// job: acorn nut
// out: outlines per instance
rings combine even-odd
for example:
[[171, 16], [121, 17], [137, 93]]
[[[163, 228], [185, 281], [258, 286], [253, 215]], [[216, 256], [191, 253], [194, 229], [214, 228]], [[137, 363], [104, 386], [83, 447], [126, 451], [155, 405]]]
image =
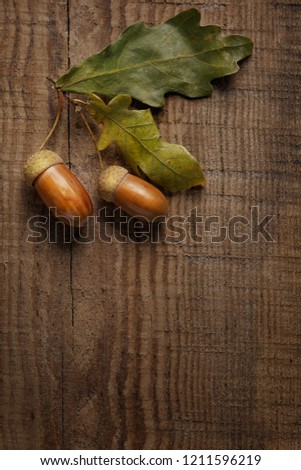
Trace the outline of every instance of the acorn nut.
[[158, 218], [167, 214], [168, 206], [168, 201], [162, 192], [154, 186], [146, 181], [136, 176], [129, 173], [128, 170], [120, 166], [113, 165], [109, 167], [101, 173], [99, 180], [99, 191], [102, 198], [108, 202], [112, 202], [123, 210], [128, 214], [142, 220], [146, 219], [151, 222]]
[[24, 167], [25, 177], [28, 183], [34, 186], [45, 205], [51, 210], [58, 219], [71, 226], [81, 226], [85, 224], [88, 216], [92, 214], [93, 208], [90, 197], [76, 176], [64, 165], [63, 161], [59, 155], [49, 150], [42, 150], [33, 154], [27, 161]]

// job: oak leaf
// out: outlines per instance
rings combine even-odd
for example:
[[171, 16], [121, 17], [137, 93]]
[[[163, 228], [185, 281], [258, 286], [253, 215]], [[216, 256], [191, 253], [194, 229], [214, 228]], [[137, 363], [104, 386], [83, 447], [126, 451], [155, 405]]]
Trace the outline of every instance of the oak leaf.
[[115, 97], [107, 105], [98, 95], [91, 95], [88, 110], [96, 122], [104, 125], [98, 143], [99, 151], [103, 150], [113, 142], [116, 142], [127, 162], [138, 176], [147, 177], [154, 183], [170, 191], [178, 191], [205, 184], [205, 177], [198, 161], [182, 146], [168, 143], [161, 139], [158, 129], [149, 110], [139, 110], [128, 109], [131, 103], [131, 96], [123, 94]]
[[208, 96], [213, 88], [210, 82], [214, 79], [232, 74], [239, 70], [238, 62], [251, 54], [253, 45], [249, 38], [238, 35], [224, 36], [221, 31], [221, 27], [216, 25], [199, 26], [200, 14], [198, 10], [192, 8], [182, 12], [156, 27], [146, 27], [143, 22], [134, 23], [126, 29], [116, 42], [108, 46], [104, 50], [89, 57], [78, 67], [73, 67], [56, 81], [56, 86], [66, 92], [74, 92], [87, 95], [95, 93], [111, 98], [119, 94], [125, 93], [142, 102], [155, 107], [164, 106], [164, 95], [168, 92], [175, 92], [192, 98]]

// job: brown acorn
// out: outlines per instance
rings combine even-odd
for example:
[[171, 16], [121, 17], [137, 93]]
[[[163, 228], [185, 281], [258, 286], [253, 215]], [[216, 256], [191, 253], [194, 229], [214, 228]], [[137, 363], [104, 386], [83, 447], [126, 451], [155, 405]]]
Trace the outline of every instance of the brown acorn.
[[128, 214], [142, 220], [146, 219], [151, 222], [158, 218], [167, 214], [168, 206], [168, 201], [162, 192], [153, 185], [142, 179], [129, 173], [125, 168], [113, 165], [109, 167], [101, 173], [99, 181], [99, 191], [102, 198], [108, 202], [112, 202], [123, 210]]
[[59, 155], [49, 150], [42, 150], [32, 155], [27, 161], [24, 167], [24, 171], [27, 182], [35, 187], [39, 195], [47, 207], [51, 209], [55, 216], [67, 224], [73, 226], [81, 226], [85, 224], [88, 216], [92, 215], [93, 209], [90, 197], [76, 176], [64, 165], [63, 161]]

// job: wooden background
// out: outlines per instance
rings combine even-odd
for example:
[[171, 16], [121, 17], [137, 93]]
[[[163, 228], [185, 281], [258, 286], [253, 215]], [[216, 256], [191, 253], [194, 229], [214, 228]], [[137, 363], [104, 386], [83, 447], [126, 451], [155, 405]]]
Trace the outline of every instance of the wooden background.
[[[169, 1], [127, 0], [4, 0], [1, 4], [1, 78], [2, 233], [3, 259], [1, 265], [3, 296], [1, 311], [1, 448], [6, 449], [301, 449], [300, 288], [301, 265], [300, 168], [300, 1], [252, 0]], [[47, 213], [38, 196], [24, 184], [22, 167], [27, 156], [37, 149], [52, 123], [56, 107], [55, 98], [45, 76], [56, 78], [74, 64], [116, 39], [127, 25], [140, 19], [152, 26], [192, 5], [202, 12], [202, 23], [220, 23], [226, 32], [249, 35], [255, 42], [254, 56], [242, 63], [241, 71], [233, 77], [219, 81], [210, 99], [192, 100], [170, 95], [164, 110], [155, 114], [162, 134], [168, 140], [185, 145], [202, 163], [209, 181], [206, 191], [195, 190], [170, 196], [170, 213], [188, 216], [190, 208], [197, 207], [202, 216], [219, 216], [225, 225], [232, 216], [240, 215], [249, 218], [251, 206], [259, 206], [260, 218], [270, 213], [274, 218], [268, 227], [275, 242], [258, 241], [213, 243], [205, 233], [202, 244], [187, 242], [175, 243], [103, 243], [98, 240], [91, 244], [63, 243], [61, 235], [56, 243], [29, 244], [27, 220], [32, 216]], [[66, 109], [51, 145], [65, 158], [93, 196], [95, 213], [103, 205], [97, 194], [98, 162], [91, 141], [78, 117]], [[115, 162], [115, 151], [109, 150], [104, 157]]]

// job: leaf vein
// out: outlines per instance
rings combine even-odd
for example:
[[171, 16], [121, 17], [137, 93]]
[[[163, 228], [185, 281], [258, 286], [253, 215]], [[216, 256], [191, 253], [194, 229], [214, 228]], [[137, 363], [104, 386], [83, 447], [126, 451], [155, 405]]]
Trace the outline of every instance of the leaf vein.
[[[126, 132], [135, 140], [149, 153], [170, 171], [171, 171], [178, 176], [180, 176], [181, 175], [163, 161], [150, 149], [145, 145], [144, 145], [142, 141], [124, 126], [118, 121], [114, 119], [111, 115], [107, 113], [102, 109], [102, 113], [109, 119]], [[158, 148], [154, 149], [157, 150], [157, 149]]]
[[71, 87], [85, 81], [100, 78], [104, 76], [108, 76], [116, 74], [120, 74], [120, 73], [139, 68], [142, 68], [146, 66], [154, 66], [155, 63], [160, 63], [178, 60], [183, 59], [187, 59], [194, 58], [200, 62], [215, 68], [219, 68], [222, 66], [207, 63], [207, 62], [201, 60], [196, 56], [206, 53], [219, 50], [220, 51], [224, 49], [231, 49], [234, 47], [239, 47], [242, 45], [236, 45], [234, 46], [224, 46], [218, 49], [214, 49], [202, 51], [193, 54], [185, 55], [181, 55], [174, 57], [170, 57], [161, 59], [157, 59], [153, 61], [150, 60], [118, 69], [114, 69], [109, 71], [107, 71], [78, 79], [66, 85], [67, 87]]

